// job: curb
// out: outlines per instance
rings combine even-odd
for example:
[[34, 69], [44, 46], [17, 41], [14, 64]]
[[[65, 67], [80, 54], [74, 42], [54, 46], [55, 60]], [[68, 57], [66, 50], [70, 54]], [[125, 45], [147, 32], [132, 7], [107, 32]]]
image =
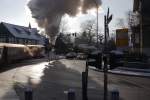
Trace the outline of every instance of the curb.
[[[147, 72], [136, 72], [135, 74], [135, 71], [127, 70], [116, 69], [112, 70], [108, 70], [109, 75], [110, 74], [121, 75], [127, 76], [138, 77], [146, 78], [150, 78], [150, 71], [149, 73]], [[96, 71], [103, 72], [103, 70], [100, 70], [96, 68], [90, 66], [89, 68]]]
[[135, 77], [139, 77], [146, 78], [150, 78], [150, 73], [133, 73], [132, 71], [128, 71], [128, 73], [122, 70], [123, 71], [108, 71], [108, 73], [117, 75], [121, 75]]
[[150, 69], [143, 69], [131, 68], [122, 67], [118, 67], [117, 69], [130, 71], [137, 72], [150, 73]]

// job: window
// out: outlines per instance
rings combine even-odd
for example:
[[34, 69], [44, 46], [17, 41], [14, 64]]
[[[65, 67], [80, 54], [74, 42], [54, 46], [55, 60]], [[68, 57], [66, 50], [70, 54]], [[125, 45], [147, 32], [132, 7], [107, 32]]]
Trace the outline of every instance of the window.
[[20, 32], [22, 31], [17, 28], [13, 28], [18, 32], [16, 33], [22, 33]]
[[17, 38], [14, 38], [14, 43], [17, 44]]
[[11, 43], [15, 43], [15, 41], [14, 37], [9, 37], [8, 42]]
[[4, 43], [5, 42], [5, 38], [0, 38], [0, 42]]

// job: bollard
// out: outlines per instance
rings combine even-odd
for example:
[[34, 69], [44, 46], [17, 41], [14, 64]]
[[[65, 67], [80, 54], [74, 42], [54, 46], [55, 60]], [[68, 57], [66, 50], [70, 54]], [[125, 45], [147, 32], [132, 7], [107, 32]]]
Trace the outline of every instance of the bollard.
[[33, 100], [33, 90], [30, 88], [26, 88], [25, 93], [25, 100]]
[[75, 91], [71, 89], [68, 91], [68, 100], [75, 100]]
[[82, 100], [88, 100], [87, 95], [87, 80], [86, 77], [87, 79], [86, 73], [87, 72], [82, 72]]
[[119, 100], [119, 91], [118, 90], [115, 90], [111, 91], [111, 100]]

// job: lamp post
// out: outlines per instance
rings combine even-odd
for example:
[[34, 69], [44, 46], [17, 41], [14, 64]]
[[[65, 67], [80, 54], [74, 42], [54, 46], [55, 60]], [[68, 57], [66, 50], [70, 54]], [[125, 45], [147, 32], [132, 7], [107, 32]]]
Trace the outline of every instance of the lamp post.
[[97, 49], [99, 47], [98, 44], [98, 8], [99, 8], [97, 4]]
[[140, 33], [139, 38], [140, 44], [139, 42], [140, 46], [139, 45], [140, 48], [140, 54], [142, 54], [143, 50], [143, 22], [142, 9], [142, 0], [138, 1], [140, 2]]
[[98, 49], [98, 26], [99, 28], [98, 23], [99, 25], [98, 21], [99, 19], [98, 18], [98, 14], [99, 12], [98, 11], [99, 7], [97, 2], [95, 1], [97, 0], [93, 0], [96, 6], [97, 13], [96, 17], [97, 15], [97, 28], [96, 41], [96, 45]]
[[108, 7], [107, 15], [104, 16], [104, 26], [105, 30], [104, 28], [105, 32], [105, 49], [104, 47], [105, 53], [104, 51], [105, 55], [103, 59], [104, 59], [104, 100], [108, 100], [108, 85], [107, 87], [108, 83], [108, 74], [107, 76], [108, 72], [108, 47], [107, 49], [108, 45], [107, 47], [109, 32], [109, 26], [108, 26], [112, 19], [112, 15], [113, 14], [109, 15], [109, 9]]

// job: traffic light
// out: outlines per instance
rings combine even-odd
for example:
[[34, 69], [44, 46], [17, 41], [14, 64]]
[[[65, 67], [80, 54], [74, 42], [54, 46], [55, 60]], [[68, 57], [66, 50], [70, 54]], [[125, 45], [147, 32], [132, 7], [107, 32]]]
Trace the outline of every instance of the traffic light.
[[99, 69], [101, 69], [102, 63], [102, 53], [98, 51], [88, 54], [88, 58], [87, 62], [88, 60], [88, 65], [91, 66], [93, 66]]

